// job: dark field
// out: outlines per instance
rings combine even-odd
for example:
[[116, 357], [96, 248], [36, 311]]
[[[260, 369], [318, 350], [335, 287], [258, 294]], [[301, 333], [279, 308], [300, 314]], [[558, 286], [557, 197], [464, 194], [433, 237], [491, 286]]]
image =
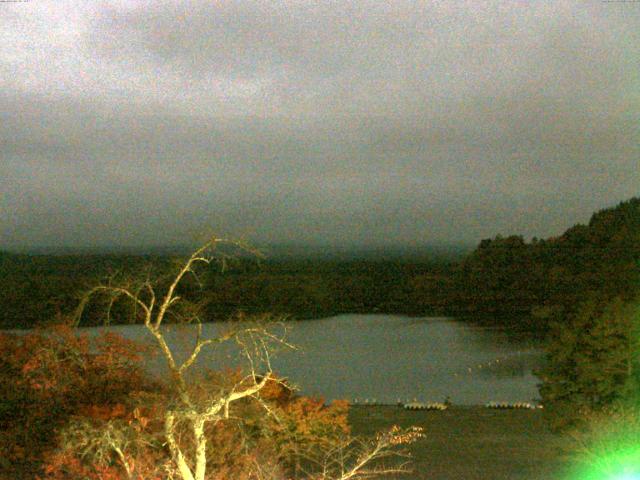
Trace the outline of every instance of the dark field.
[[355, 435], [372, 435], [395, 424], [404, 427], [415, 425], [424, 428], [425, 438], [410, 446], [415, 473], [390, 478], [445, 480], [548, 480], [565, 478], [562, 473], [568, 463], [559, 448], [564, 438], [550, 432], [547, 428], [541, 411], [523, 410], [498, 410], [481, 407], [451, 407], [445, 411], [410, 411], [394, 406], [379, 406], [373, 407], [353, 406], [350, 410], [350, 421]]

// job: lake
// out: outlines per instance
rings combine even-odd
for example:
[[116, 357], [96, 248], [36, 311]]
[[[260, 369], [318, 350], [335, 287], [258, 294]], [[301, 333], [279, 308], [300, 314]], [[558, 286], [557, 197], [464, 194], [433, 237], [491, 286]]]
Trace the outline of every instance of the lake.
[[[272, 361], [274, 371], [298, 386], [303, 394], [323, 397], [328, 400], [341, 399], [386, 403], [401, 401], [442, 401], [448, 396], [453, 403], [464, 405], [483, 404], [490, 401], [534, 401], [539, 398], [537, 387], [539, 381], [531, 372], [542, 364], [544, 356], [539, 343], [529, 339], [516, 339], [500, 330], [476, 326], [449, 318], [414, 318], [401, 316], [350, 314], [315, 320], [291, 322], [287, 337], [299, 350], [279, 352]], [[222, 348], [204, 350], [198, 365], [213, 368], [237, 365], [241, 360], [232, 344]], [[171, 346], [184, 354], [193, 343], [195, 331], [191, 326], [167, 329], [166, 338]], [[82, 329], [92, 336], [102, 329], [119, 332], [128, 338], [136, 340], [149, 339], [151, 335], [141, 326], [112, 326]], [[203, 324], [203, 337], [214, 336], [225, 328], [224, 323]], [[148, 369], [161, 375], [165, 365], [158, 359], [148, 363]]]

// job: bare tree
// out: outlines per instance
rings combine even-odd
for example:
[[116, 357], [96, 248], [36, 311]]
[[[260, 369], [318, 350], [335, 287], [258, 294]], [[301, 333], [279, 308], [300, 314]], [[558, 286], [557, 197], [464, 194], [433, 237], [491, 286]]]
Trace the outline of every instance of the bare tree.
[[[161, 294], [149, 278], [136, 284], [119, 285], [110, 281], [93, 287], [84, 295], [76, 312], [76, 324], [80, 321], [82, 313], [92, 296], [99, 294], [109, 295], [109, 308], [118, 297], [130, 299], [167, 364], [171, 377], [170, 382], [176, 397], [164, 414], [164, 435], [175, 474], [182, 480], [204, 480], [207, 474], [208, 443], [204, 428], [229, 418], [230, 407], [234, 402], [251, 397], [261, 402], [259, 392], [271, 381], [278, 381], [271, 368], [271, 354], [277, 345], [292, 347], [285, 339], [286, 329], [275, 332], [269, 323], [243, 324], [214, 338], [203, 338], [201, 320], [196, 310], [191, 309], [186, 320], [196, 325], [196, 339], [185, 359], [178, 361], [174, 351], [165, 338], [163, 323], [181, 302], [188, 303], [177, 294], [178, 287], [187, 275], [193, 275], [197, 281], [196, 267], [218, 260], [225, 262], [229, 256], [217, 248], [224, 244], [255, 254], [260, 254], [242, 243], [214, 237], [191, 254]], [[345, 479], [370, 478], [375, 474], [406, 471], [406, 465], [392, 468], [367, 470], [372, 461], [389, 456], [394, 446], [409, 438], [415, 439], [419, 432], [394, 430], [388, 434], [382, 435], [372, 444], [359, 443], [354, 450], [354, 439], [349, 439], [327, 452], [317, 474], [309, 472], [308, 479]], [[204, 400], [194, 393], [187, 374], [205, 347], [217, 345], [235, 339], [248, 363], [248, 373], [230, 387], [206, 395]], [[178, 437], [185, 427], [192, 439], [190, 448], [185, 448]], [[256, 478], [267, 478], [266, 473], [256, 466]], [[116, 454], [124, 458], [121, 448]], [[125, 469], [129, 475], [127, 463], [123, 460]], [[262, 402], [267, 411], [270, 407]]]
[[[306, 477], [310, 480], [361, 480], [377, 478], [394, 474], [402, 474], [411, 473], [409, 453], [405, 450], [398, 450], [399, 446], [409, 444], [423, 437], [422, 428], [418, 427], [412, 427], [405, 429], [394, 426], [388, 431], [380, 433], [373, 439], [364, 439], [356, 437], [347, 437], [331, 446], [328, 450], [324, 452], [316, 472], [308, 471]], [[384, 462], [391, 460], [391, 465]]]

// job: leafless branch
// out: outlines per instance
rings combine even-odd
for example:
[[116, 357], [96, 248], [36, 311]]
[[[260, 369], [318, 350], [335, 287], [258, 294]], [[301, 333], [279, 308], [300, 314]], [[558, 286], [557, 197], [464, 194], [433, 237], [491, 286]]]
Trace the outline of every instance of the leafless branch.
[[[177, 293], [178, 287], [186, 275], [193, 275], [197, 283], [202, 284], [195, 270], [198, 265], [208, 265], [216, 259], [224, 266], [232, 256], [216, 249], [220, 244], [227, 244], [261, 258], [261, 253], [242, 242], [232, 242], [227, 239], [214, 237], [197, 250], [182, 264], [161, 295], [148, 277], [135, 288], [130, 285], [116, 285], [110, 280], [89, 290], [82, 298], [76, 312], [76, 323], [93, 295], [105, 294], [109, 296], [108, 313], [118, 297], [125, 297], [132, 301], [136, 312], [141, 311], [145, 327], [155, 339], [158, 348], [164, 357], [171, 374], [171, 383], [176, 395], [164, 418], [164, 435], [173, 465], [172, 474], [183, 480], [205, 480], [207, 464], [207, 439], [204, 426], [230, 418], [230, 404], [246, 398], [253, 398], [271, 415], [278, 420], [273, 409], [260, 397], [260, 391], [270, 382], [278, 382], [273, 373], [270, 357], [280, 348], [296, 348], [286, 340], [286, 328], [284, 324], [271, 322], [272, 318], [267, 316], [254, 323], [239, 322], [231, 330], [212, 338], [203, 338], [203, 329], [197, 306], [182, 300]], [[396, 446], [414, 439], [419, 433], [395, 430], [380, 436], [372, 443], [354, 439], [348, 439], [333, 446], [321, 457], [308, 457], [309, 463], [316, 463], [321, 474], [309, 474], [308, 478], [318, 480], [350, 480], [371, 478], [383, 474], [408, 472], [406, 462], [393, 467], [374, 466], [380, 460], [399, 455]], [[246, 361], [248, 373], [230, 386], [222, 387], [216, 392], [207, 392], [203, 399], [197, 396], [197, 389], [187, 382], [186, 373], [196, 362], [204, 348], [219, 345], [228, 341], [235, 341]], [[195, 322], [196, 337], [187, 358], [179, 364], [165, 337], [162, 325], [168, 314], [185, 323]], [[130, 475], [123, 448], [116, 452], [122, 462], [126, 472]], [[190, 436], [190, 442], [185, 442], [181, 436], [186, 434]], [[275, 327], [281, 328], [280, 332], [274, 331]]]

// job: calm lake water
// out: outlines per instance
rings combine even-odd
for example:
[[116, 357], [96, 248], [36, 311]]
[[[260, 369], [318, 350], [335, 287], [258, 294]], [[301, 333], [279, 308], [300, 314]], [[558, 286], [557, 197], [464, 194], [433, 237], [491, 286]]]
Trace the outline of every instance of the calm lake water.
[[[543, 362], [543, 355], [538, 344], [532, 340], [516, 340], [499, 330], [474, 326], [447, 318], [415, 318], [387, 315], [361, 315], [357, 314], [291, 323], [287, 337], [299, 350], [279, 352], [272, 360], [274, 371], [287, 378], [305, 394], [323, 397], [328, 400], [341, 399], [394, 403], [399, 400], [442, 401], [448, 396], [453, 403], [467, 405], [485, 403], [489, 401], [534, 401], [539, 398], [537, 387], [539, 381], [531, 372]], [[198, 365], [214, 369], [241, 364], [242, 360], [234, 344], [221, 348], [204, 350]], [[194, 342], [194, 328], [181, 326], [167, 330], [167, 339], [171, 346], [184, 354]], [[150, 339], [150, 334], [141, 326], [104, 327], [136, 340]], [[214, 336], [224, 328], [224, 324], [204, 324], [203, 337]], [[151, 371], [162, 375], [164, 364], [158, 358], [147, 365]], [[97, 328], [82, 329], [92, 335], [102, 330]]]

